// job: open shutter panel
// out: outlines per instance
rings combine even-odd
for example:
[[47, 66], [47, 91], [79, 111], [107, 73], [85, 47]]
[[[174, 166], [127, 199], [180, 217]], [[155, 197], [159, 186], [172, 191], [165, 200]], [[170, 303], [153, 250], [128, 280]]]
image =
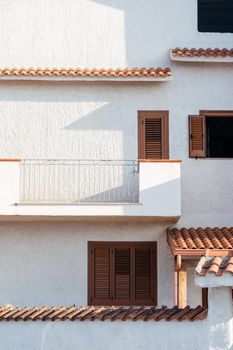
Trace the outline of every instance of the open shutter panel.
[[149, 247], [147, 248], [135, 248], [135, 298], [136, 304], [147, 305], [155, 305], [154, 287], [155, 275], [155, 268], [154, 249]]
[[190, 142], [189, 140], [190, 150], [190, 157], [205, 157], [206, 155], [206, 146], [205, 125], [205, 117], [203, 116], [195, 116], [191, 115], [190, 117], [189, 115], [189, 136]]
[[116, 248], [115, 251], [115, 264], [114, 269], [115, 273], [114, 280], [114, 303], [123, 305], [131, 303], [130, 302], [130, 285], [131, 281], [130, 270], [130, 248]]
[[111, 303], [111, 294], [110, 281], [110, 277], [111, 261], [110, 263], [111, 256], [111, 252], [110, 248], [95, 247], [92, 251], [94, 261], [93, 268], [94, 268], [93, 275], [93, 284], [94, 288], [93, 289], [92, 304], [95, 305], [107, 304]]

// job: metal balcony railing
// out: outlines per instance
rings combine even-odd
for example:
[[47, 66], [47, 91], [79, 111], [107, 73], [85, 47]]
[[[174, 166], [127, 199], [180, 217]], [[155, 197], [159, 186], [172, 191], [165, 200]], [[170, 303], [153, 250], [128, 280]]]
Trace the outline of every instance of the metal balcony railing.
[[136, 161], [101, 160], [23, 160], [20, 165], [20, 203], [59, 203], [68, 204], [98, 202], [133, 203], [137, 203], [139, 194], [138, 175], [138, 165]]

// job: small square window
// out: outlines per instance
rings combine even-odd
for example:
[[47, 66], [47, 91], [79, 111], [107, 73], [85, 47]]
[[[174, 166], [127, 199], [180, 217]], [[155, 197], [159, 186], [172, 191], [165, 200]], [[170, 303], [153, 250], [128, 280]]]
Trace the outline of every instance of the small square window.
[[198, 31], [200, 32], [233, 33], [233, 0], [198, 0]]

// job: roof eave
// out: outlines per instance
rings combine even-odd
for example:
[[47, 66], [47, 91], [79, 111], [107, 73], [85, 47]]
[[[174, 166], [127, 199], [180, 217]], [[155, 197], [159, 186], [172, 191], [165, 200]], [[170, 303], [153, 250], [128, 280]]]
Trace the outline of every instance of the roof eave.
[[34, 76], [11, 75], [7, 76], [0, 76], [0, 80], [15, 81], [69, 81], [100, 82], [167, 82], [172, 80], [172, 76], [162, 77], [128, 77], [108, 77], [88, 76], [84, 77], [76, 76]]

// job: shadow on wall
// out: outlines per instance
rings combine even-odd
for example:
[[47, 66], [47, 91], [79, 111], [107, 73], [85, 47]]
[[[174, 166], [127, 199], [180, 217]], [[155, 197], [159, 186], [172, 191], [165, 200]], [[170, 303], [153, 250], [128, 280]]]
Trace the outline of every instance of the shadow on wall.
[[[147, 216], [168, 217], [179, 217], [181, 214], [181, 195], [180, 178], [174, 178], [170, 180], [166, 180], [163, 182], [159, 182], [156, 178], [154, 179], [155, 185], [151, 186], [149, 184], [147, 188], [143, 188], [142, 184], [140, 184], [139, 193], [139, 203], [142, 204], [142, 214]], [[128, 215], [128, 209], [126, 206], [124, 209], [124, 215]]]
[[[172, 25], [177, 25], [169, 14], [171, 10], [168, 1], [161, 1], [147, 0], [146, 3], [142, 1], [122, 0], [115, 1], [113, 0], [92, 0], [92, 1], [106, 6], [113, 7], [124, 12], [125, 39], [125, 44], [126, 60], [128, 67], [141, 66], [153, 66], [157, 65], [160, 66], [165, 64], [168, 65], [169, 61], [168, 55], [169, 41], [171, 41]], [[166, 22], [166, 30], [162, 20], [169, 16], [169, 22]], [[152, 45], [159, 48], [159, 50], [151, 50]]]

